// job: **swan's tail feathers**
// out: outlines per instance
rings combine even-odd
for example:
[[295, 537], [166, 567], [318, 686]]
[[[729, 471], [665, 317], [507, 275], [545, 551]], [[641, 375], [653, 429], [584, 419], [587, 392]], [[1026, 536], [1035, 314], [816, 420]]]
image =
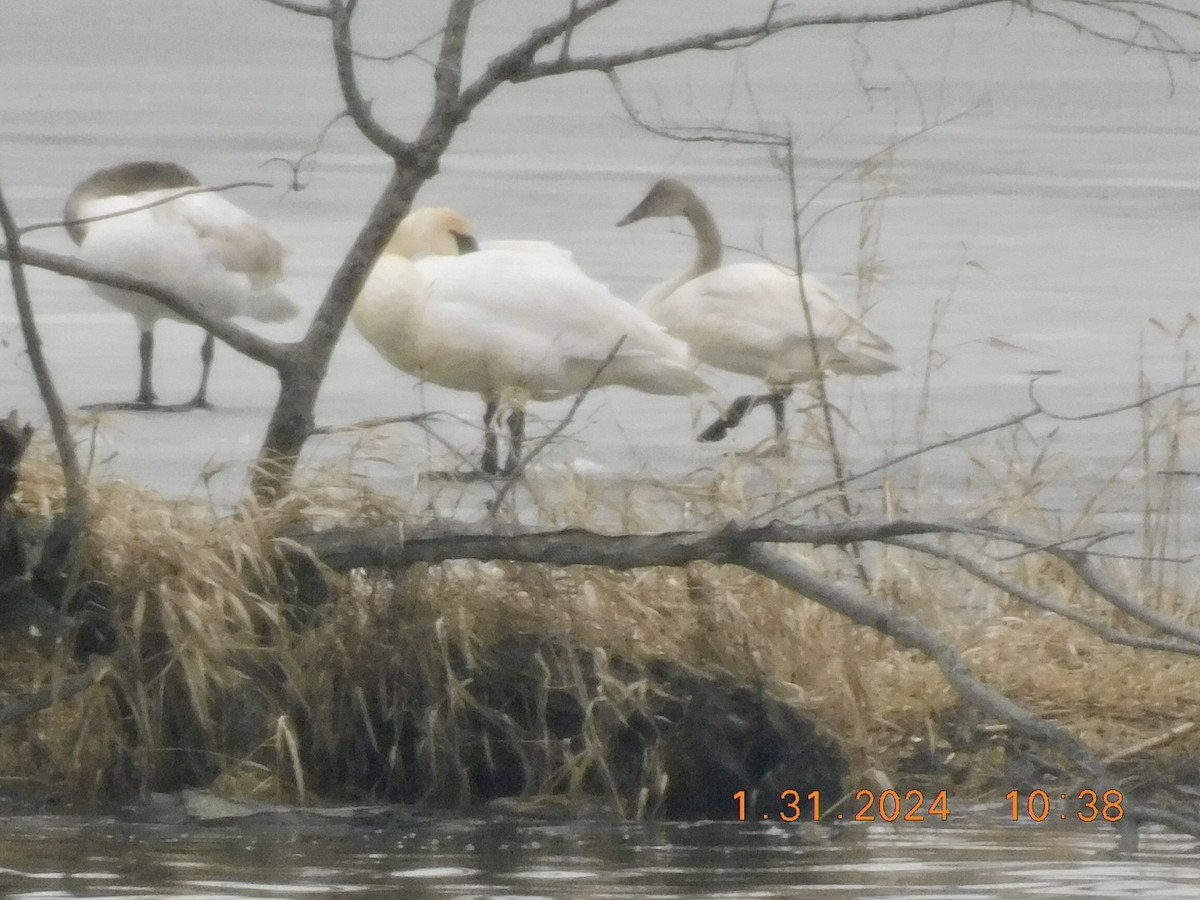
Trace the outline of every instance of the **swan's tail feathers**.
[[880, 375], [896, 371], [900, 368], [889, 354], [871, 348], [855, 347], [841, 349], [837, 357], [831, 364], [830, 368], [838, 373], [853, 375]]
[[296, 316], [300, 309], [287, 295], [276, 289], [259, 290], [248, 294], [238, 313], [265, 322], [280, 322], [288, 320]]
[[857, 323], [853, 331], [849, 334], [838, 345], [835, 357], [829, 368], [837, 373], [853, 375], [880, 375], [899, 370], [892, 345], [876, 333]]
[[707, 393], [712, 391], [711, 385], [697, 374], [692, 368], [671, 364], [663, 374], [662, 372], [657, 380], [658, 388], [642, 387], [641, 389], [649, 393], [654, 393], [676, 395], [686, 395], [696, 393]]
[[646, 393], [664, 395], [686, 395], [694, 393], [705, 393], [712, 390], [711, 386], [695, 372], [693, 367], [670, 360], [651, 352], [618, 355], [612, 360], [600, 380], [607, 383], [622, 384]]

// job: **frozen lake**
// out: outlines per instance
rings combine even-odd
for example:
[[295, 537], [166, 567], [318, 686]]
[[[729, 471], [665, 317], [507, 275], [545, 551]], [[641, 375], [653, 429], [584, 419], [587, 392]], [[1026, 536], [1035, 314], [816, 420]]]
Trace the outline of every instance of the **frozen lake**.
[[[1140, 371], [1161, 385], [1190, 372], [1188, 320], [1200, 275], [1200, 190], [1195, 161], [1200, 75], [1192, 68], [1080, 37], [1060, 23], [994, 9], [895, 27], [808, 30], [739, 53], [688, 56], [629, 69], [625, 86], [649, 116], [675, 122], [791, 129], [798, 141], [800, 194], [811, 197], [806, 265], [854, 303], [859, 291], [860, 195], [881, 185], [853, 174], [856, 163], [923, 127], [954, 118], [900, 147], [886, 176], [894, 193], [870, 221], [884, 278], [870, 286], [868, 322], [897, 345], [902, 372], [834, 387], [856, 427], [848, 439], [853, 460], [864, 465], [919, 443], [993, 422], [1026, 408], [1029, 373], [1047, 370], [1039, 394], [1055, 411], [1078, 413], [1134, 399]], [[0, 37], [0, 141], [5, 192], [22, 223], [57, 219], [71, 186], [97, 168], [140, 157], [178, 160], [211, 183], [264, 178], [279, 187], [238, 191], [232, 198], [262, 217], [290, 248], [289, 291], [309, 315], [387, 177], [387, 163], [345, 121], [333, 127], [296, 193], [277, 157], [296, 159], [313, 148], [323, 127], [340, 109], [324, 23], [257, 3], [209, 0], [164, 8], [157, 0], [95, 0], [83, 5], [9, 0]], [[458, 206], [481, 236], [551, 239], [571, 249], [585, 269], [631, 301], [690, 259], [691, 239], [657, 219], [619, 230], [612, 226], [662, 174], [683, 178], [710, 202], [729, 245], [790, 259], [787, 185], [762, 146], [671, 143], [630, 125], [603, 77], [586, 74], [500, 89], [466, 124], [419, 203]], [[238, 494], [277, 389], [272, 373], [219, 346], [210, 394], [216, 409], [182, 415], [104, 414], [95, 430], [95, 470], [132, 478], [175, 495], [211, 489], [222, 502]], [[763, 411], [722, 445], [696, 444], [693, 415], [711, 418], [711, 406], [616, 389], [591, 396], [546, 465], [576, 460], [593, 470], [676, 475], [717, 465], [732, 447], [749, 447], [770, 431]], [[67, 404], [130, 399], [136, 386], [136, 328], [77, 282], [33, 272], [32, 281], [45, 343]], [[321, 425], [435, 409], [461, 414], [472, 424], [441, 427], [446, 440], [472, 454], [477, 448], [478, 398], [417, 384], [384, 364], [351, 327], [337, 349], [317, 412]], [[1137, 480], [1123, 462], [1142, 439], [1137, 413], [1064, 426], [1055, 444], [1071, 473], [1062, 504], [1116, 472], [1119, 480]], [[364, 67], [366, 89], [383, 121], [402, 129], [424, 109], [429, 69], [413, 60]], [[0, 410], [42, 419], [11, 303], [0, 300]], [[161, 322], [155, 384], [165, 401], [190, 397], [197, 379], [199, 336], [193, 327]], [[448, 462], [447, 451], [409, 426], [379, 436], [386, 486]], [[393, 53], [433, 30], [435, 19], [401, 21], [381, 4], [364, 4], [358, 44], [364, 52]], [[517, 4], [496, 2], [480, 8], [475, 66], [526, 29]], [[645, 3], [597, 22], [597, 43], [618, 43], [678, 28]], [[987, 444], [927, 456], [905, 468], [905, 479], [964, 477]], [[46, 230], [30, 237], [31, 245], [69, 252], [65, 233]], [[543, 431], [565, 413], [565, 403], [533, 406]], [[689, 15], [717, 21], [724, 2], [688, 3]], [[313, 442], [314, 455], [344, 456], [346, 440]], [[828, 463], [818, 450], [806, 450], [813, 478], [827, 478]], [[732, 376], [717, 380], [726, 399], [752, 384]], [[302, 333], [298, 322], [263, 330], [280, 339]], [[1031, 427], [1040, 437], [1059, 425], [1045, 420]]]

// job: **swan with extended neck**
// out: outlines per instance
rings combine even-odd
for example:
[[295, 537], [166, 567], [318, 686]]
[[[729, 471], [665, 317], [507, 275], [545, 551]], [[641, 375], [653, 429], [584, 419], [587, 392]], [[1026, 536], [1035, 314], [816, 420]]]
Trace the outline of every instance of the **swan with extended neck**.
[[836, 294], [807, 272], [801, 278], [793, 271], [762, 261], [721, 266], [722, 242], [714, 217], [699, 196], [680, 180], [664, 178], [653, 185], [646, 197], [617, 224], [621, 227], [649, 217], [683, 217], [691, 224], [696, 238], [696, 254], [690, 266], [650, 289], [641, 301], [643, 310], [675, 336], [687, 342], [696, 358], [721, 369], [759, 377], [767, 383], [767, 394], [738, 397], [725, 413], [699, 435], [700, 441], [719, 441], [754, 408], [765, 403], [773, 410], [777, 440], [784, 436], [785, 402], [796, 384], [813, 378], [821, 370], [834, 374], [880, 374], [896, 370], [890, 345], [842, 307]]

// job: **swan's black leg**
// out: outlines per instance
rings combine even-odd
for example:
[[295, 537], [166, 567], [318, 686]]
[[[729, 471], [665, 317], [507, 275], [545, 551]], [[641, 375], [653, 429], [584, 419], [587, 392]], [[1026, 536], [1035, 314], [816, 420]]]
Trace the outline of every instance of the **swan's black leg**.
[[792, 388], [790, 386], [785, 389], [781, 389], [774, 391], [768, 396], [767, 400], [771, 407], [774, 416], [776, 440], [782, 441], [785, 435], [785, 405], [792, 392]]
[[148, 330], [140, 334], [139, 342], [140, 376], [139, 391], [134, 403], [149, 407], [154, 405], [157, 398], [152, 387], [152, 377], [151, 373], [154, 341], [152, 331]]
[[520, 459], [525, 431], [525, 414], [523, 409], [515, 408], [510, 411], [508, 423], [510, 438], [509, 455], [503, 471], [503, 475], [511, 475], [515, 470]]
[[196, 408], [209, 409], [207, 398], [207, 387], [214, 355], [215, 339], [211, 333], [207, 333], [201, 348], [201, 356], [202, 368], [201, 381], [197, 392], [193, 399], [183, 406], [189, 408]]
[[495, 475], [498, 471], [498, 438], [495, 427], [495, 421], [498, 411], [498, 404], [492, 401], [487, 401], [483, 418], [484, 432], [484, 449], [481, 461], [480, 468], [483, 473], [489, 475]]

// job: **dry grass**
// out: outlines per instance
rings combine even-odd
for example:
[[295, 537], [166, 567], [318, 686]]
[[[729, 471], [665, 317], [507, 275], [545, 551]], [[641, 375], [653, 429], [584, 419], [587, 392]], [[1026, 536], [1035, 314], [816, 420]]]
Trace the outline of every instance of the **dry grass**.
[[[88, 571], [117, 588], [120, 641], [138, 650], [138, 665], [0, 735], [0, 785], [26, 784], [100, 799], [197, 783], [233, 794], [292, 800], [353, 796], [456, 804], [506, 784], [481, 786], [479, 758], [516, 774], [512, 786], [524, 793], [605, 796], [627, 816], [652, 811], [662, 794], [660, 761], [644, 760], [633, 784], [610, 764], [622, 730], [669, 691], [650, 676], [657, 660], [732, 675], [806, 710], [853, 750], [851, 786], [876, 769], [902, 784], [913, 759], [954, 742], [959, 756], [949, 772], [980, 791], [1012, 775], [1004, 731], [963, 733], [960, 701], [930, 661], [742, 569], [705, 564], [619, 573], [594, 568], [472, 563], [415, 566], [395, 577], [375, 574], [331, 579], [337, 601], [314, 611], [297, 610], [281, 575], [284, 553], [269, 537], [294, 524], [415, 518], [356, 479], [326, 474], [270, 511], [247, 508], [227, 517], [113, 480], [91, 486], [93, 518], [85, 553]], [[1079, 626], [1029, 609], [946, 563], [889, 546], [866, 554], [875, 594], [952, 638], [977, 676], [1070, 730], [1103, 756], [1167, 730], [1191, 707], [1200, 661], [1114, 647]], [[734, 517], [789, 483], [786, 462], [742, 460], [703, 483], [594, 485], [574, 474], [531, 478], [529, 508], [544, 522], [648, 529], [662, 524], [649, 510], [671, 508], [691, 525]], [[994, 567], [1044, 594], [1122, 623], [1077, 586], [1061, 564], [1028, 555]], [[0, 655], [0, 703], [30, 693], [68, 670], [14, 646]], [[995, 479], [979, 502], [1005, 520], [1039, 524], [1036, 477]], [[55, 466], [31, 453], [17, 501], [33, 517], [51, 515], [63, 494]], [[809, 564], [851, 581], [855, 569], [840, 550], [803, 551]], [[1200, 750], [1195, 732], [1155, 752], [1160, 763]], [[1145, 591], [1157, 606], [1194, 611], [1196, 597], [1152, 591]], [[1113, 563], [1114, 576], [1135, 580], [1137, 563]], [[861, 500], [878, 505], [898, 490], [893, 486]], [[514, 695], [537, 709], [514, 711]], [[582, 716], [562, 713], [565, 697]]]

